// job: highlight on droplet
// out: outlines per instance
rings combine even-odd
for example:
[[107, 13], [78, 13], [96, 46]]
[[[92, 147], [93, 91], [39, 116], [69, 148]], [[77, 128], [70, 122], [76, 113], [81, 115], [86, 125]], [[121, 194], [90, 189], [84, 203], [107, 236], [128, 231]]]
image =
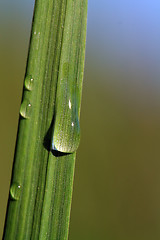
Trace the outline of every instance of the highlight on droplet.
[[71, 100], [69, 98], [69, 109], [73, 108], [72, 107]]

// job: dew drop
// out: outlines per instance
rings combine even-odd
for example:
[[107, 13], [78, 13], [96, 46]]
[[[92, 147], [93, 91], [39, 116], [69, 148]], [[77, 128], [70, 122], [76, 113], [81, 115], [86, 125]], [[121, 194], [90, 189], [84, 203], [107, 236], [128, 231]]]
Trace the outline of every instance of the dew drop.
[[32, 106], [29, 100], [28, 99], [24, 99], [21, 105], [20, 110], [20, 115], [24, 118], [30, 118], [31, 113], [32, 109]]
[[[67, 119], [55, 119], [57, 120], [54, 127], [51, 145], [51, 149], [55, 151], [57, 151], [65, 153], [71, 153], [76, 151], [79, 145], [80, 139], [80, 129], [78, 117], [76, 116], [70, 115], [71, 119], [68, 121], [65, 120]], [[58, 125], [56, 124], [56, 123], [60, 121], [60, 122]], [[65, 124], [65, 130], [63, 127]]]
[[10, 188], [10, 195], [13, 200], [19, 200], [21, 192], [22, 187], [21, 186], [21, 185], [17, 183], [13, 183]]
[[33, 87], [34, 80], [31, 75], [27, 75], [29, 76], [26, 76], [24, 83], [26, 89], [30, 91], [34, 88]]
[[53, 130], [51, 138], [51, 150], [56, 151], [58, 151], [64, 153], [70, 153], [75, 152], [78, 148], [80, 141], [80, 130], [78, 110], [79, 104], [79, 90], [77, 86], [77, 82], [76, 78], [70, 78], [69, 73], [70, 68], [72, 68], [72, 67], [69, 62], [64, 62], [60, 71], [60, 78], [58, 81], [57, 93], [56, 98], [56, 108], [54, 122]]

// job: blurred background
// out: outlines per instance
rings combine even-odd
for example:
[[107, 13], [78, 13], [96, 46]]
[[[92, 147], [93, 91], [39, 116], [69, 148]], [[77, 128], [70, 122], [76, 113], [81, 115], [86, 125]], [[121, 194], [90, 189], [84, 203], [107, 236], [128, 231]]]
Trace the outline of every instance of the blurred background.
[[[69, 240], [95, 240], [99, 239], [114, 240], [160, 240], [160, 13], [160, 1], [156, 0], [89, 0], [88, 13], [88, 24], [85, 71], [81, 117], [81, 130], [82, 134], [81, 143], [77, 156], [71, 219]], [[34, 0], [17, 1], [7, 1], [1, 0], [0, 5], [0, 92], [1, 111], [0, 126], [0, 190], [1, 194], [0, 201], [0, 240], [4, 223], [14, 151], [22, 90], [34, 4]]]

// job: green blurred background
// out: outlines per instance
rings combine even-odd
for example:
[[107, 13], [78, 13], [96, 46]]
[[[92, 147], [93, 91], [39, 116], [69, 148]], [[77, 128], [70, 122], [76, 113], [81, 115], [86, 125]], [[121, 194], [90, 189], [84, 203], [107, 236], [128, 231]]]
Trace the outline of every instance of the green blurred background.
[[[155, 0], [89, 0], [87, 41], [85, 73], [81, 117], [81, 129], [82, 133], [81, 144], [77, 156], [71, 219], [69, 240], [95, 240], [99, 239], [114, 240], [160, 240], [160, 112], [160, 2]], [[0, 93], [1, 111], [0, 126], [1, 130], [0, 141], [0, 190], [1, 194], [0, 201], [0, 240], [3, 227], [7, 202], [13, 157], [16, 137], [19, 112], [27, 55], [33, 10], [34, 0], [2, 1], [0, 3], [0, 70], [1, 82]]]

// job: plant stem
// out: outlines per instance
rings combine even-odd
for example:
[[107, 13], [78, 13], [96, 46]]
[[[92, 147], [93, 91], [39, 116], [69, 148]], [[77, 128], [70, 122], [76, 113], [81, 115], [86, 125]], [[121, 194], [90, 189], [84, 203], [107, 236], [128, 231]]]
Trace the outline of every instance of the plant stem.
[[20, 115], [16, 146], [10, 190], [4, 234], [2, 238], [6, 240], [39, 239], [68, 239], [68, 232], [71, 202], [75, 161], [76, 153], [67, 154], [50, 151], [51, 141], [55, 110], [55, 101], [61, 66], [64, 62], [64, 57], [73, 56], [69, 59], [70, 67], [67, 76], [76, 78], [76, 83], [79, 89], [80, 94], [78, 98], [78, 112], [80, 112], [80, 107], [85, 51], [86, 26], [87, 12], [87, 0], [36, 0], [35, 5], [31, 36], [28, 59], [24, 84], [23, 96], [20, 111]]

